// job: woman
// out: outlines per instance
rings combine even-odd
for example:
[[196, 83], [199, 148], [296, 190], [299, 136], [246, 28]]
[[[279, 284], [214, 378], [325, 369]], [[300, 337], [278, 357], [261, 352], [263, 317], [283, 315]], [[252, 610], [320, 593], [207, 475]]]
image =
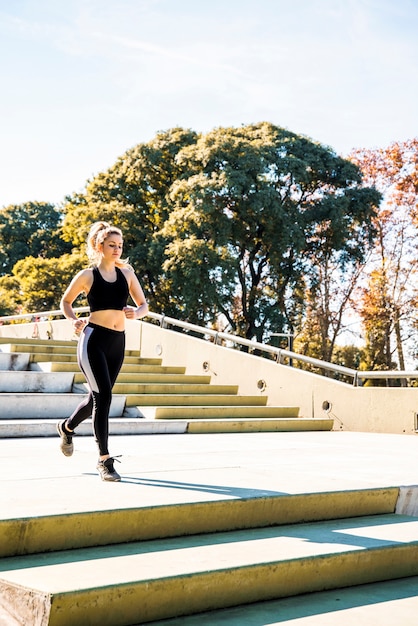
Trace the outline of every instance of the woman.
[[[122, 260], [123, 239], [121, 231], [105, 222], [97, 222], [91, 227], [87, 242], [87, 253], [92, 266], [79, 272], [73, 279], [63, 295], [60, 306], [64, 316], [72, 321], [76, 333], [80, 335], [77, 351], [78, 363], [86, 378], [89, 388], [89, 394], [70, 417], [56, 426], [61, 439], [61, 450], [65, 456], [71, 456], [73, 452], [72, 437], [77, 426], [92, 415], [94, 435], [99, 449], [98, 471], [103, 481], [119, 481], [121, 478], [114, 468], [115, 457], [110, 456], [108, 448], [108, 421], [113, 387], [123, 362], [125, 347], [125, 319], [140, 319], [147, 314], [148, 308], [142, 288], [134, 272], [126, 260]], [[90, 316], [87, 321], [77, 318], [73, 310], [73, 303], [82, 292], [87, 293], [87, 298], [90, 308]], [[127, 306], [129, 294], [137, 307]]]

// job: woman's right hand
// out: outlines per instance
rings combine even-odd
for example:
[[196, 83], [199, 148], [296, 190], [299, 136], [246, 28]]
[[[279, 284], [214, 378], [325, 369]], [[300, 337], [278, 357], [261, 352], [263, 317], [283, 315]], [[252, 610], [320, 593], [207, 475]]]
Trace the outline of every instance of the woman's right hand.
[[85, 326], [86, 326], [87, 322], [85, 319], [78, 319], [80, 318], [73, 320], [73, 326], [74, 330], [77, 335], [81, 333]]

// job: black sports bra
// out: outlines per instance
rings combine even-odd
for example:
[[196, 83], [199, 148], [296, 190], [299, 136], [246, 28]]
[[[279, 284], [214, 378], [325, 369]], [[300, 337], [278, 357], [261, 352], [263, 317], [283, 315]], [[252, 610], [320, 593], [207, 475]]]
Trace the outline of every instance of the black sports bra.
[[122, 310], [126, 306], [129, 293], [129, 287], [123, 272], [116, 266], [117, 279], [113, 282], [106, 281], [101, 275], [97, 267], [93, 269], [93, 283], [89, 292], [87, 295], [87, 299], [91, 312], [103, 310]]

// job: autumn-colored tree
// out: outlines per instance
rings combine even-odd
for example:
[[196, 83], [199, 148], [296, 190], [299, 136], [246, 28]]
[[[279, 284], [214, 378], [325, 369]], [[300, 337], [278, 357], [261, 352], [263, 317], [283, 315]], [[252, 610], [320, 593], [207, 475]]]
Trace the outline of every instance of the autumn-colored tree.
[[350, 157], [362, 170], [365, 184], [374, 186], [381, 191], [384, 200], [374, 220], [377, 234], [366, 285], [361, 291], [358, 308], [366, 334], [367, 348], [366, 365], [372, 369], [389, 369], [393, 367], [393, 358], [396, 351], [400, 369], [405, 369], [405, 345], [411, 334], [416, 318], [416, 305], [418, 298], [418, 184], [418, 139], [402, 142], [395, 142], [385, 149], [373, 150], [357, 150]]

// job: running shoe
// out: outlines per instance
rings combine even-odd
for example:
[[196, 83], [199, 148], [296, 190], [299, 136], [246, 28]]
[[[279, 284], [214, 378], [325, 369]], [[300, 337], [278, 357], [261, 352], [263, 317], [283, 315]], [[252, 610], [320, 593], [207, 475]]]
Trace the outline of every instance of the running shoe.
[[114, 468], [114, 461], [117, 460], [120, 464], [120, 461], [115, 457], [110, 457], [104, 461], [99, 460], [97, 466], [100, 476], [103, 481], [111, 481], [115, 482], [121, 480], [121, 476], [118, 474]]
[[66, 430], [65, 425], [65, 420], [60, 422], [56, 425], [57, 431], [61, 438], [60, 448], [63, 454], [68, 457], [72, 455], [74, 450], [74, 446], [72, 440], [72, 436], [73, 434]]

